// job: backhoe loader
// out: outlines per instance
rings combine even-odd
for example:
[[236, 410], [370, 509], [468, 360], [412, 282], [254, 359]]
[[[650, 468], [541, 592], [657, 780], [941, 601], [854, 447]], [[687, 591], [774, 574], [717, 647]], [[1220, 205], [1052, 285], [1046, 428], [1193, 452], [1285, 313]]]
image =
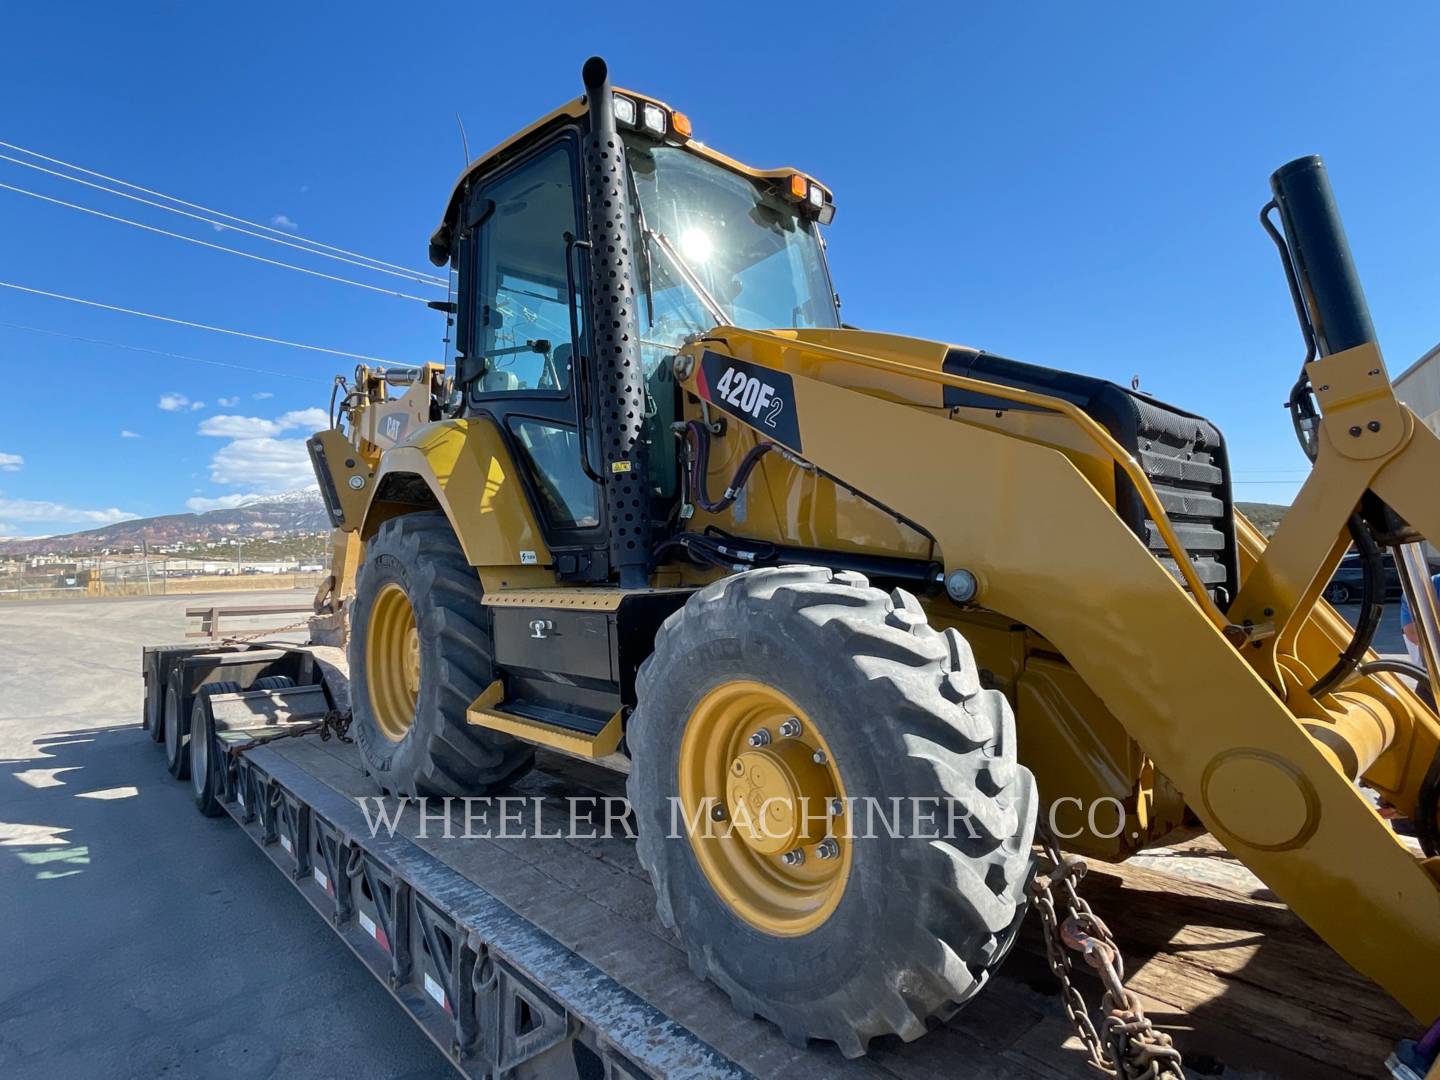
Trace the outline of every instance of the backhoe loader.
[[[1313, 471], [1269, 544], [1234, 507], [1226, 443], [1216, 424], [1134, 389], [969, 348], [844, 326], [820, 234], [836, 212], [833, 190], [798, 169], [755, 170], [697, 141], [685, 113], [613, 84], [597, 57], [584, 64], [583, 93], [477, 159], [460, 175], [429, 245], [430, 260], [451, 270], [446, 363], [357, 371], [309, 448], [336, 532], [335, 592], [349, 599], [353, 726], [368, 772], [389, 795], [484, 795], [516, 781], [541, 747], [626, 772], [640, 859], [695, 972], [796, 1041], [827, 1039], [855, 1057], [878, 1035], [914, 1039], [975, 995], [1006, 956], [1028, 907], [1039, 821], [1082, 855], [1120, 861], [1197, 818], [1339, 953], [1428, 1025], [1440, 1016], [1440, 723], [1406, 680], [1431, 674], [1375, 658], [1368, 618], [1354, 631], [1320, 596], [1352, 544], [1378, 579], [1380, 552], [1396, 553], [1432, 674], [1440, 628], [1419, 541], [1440, 539], [1440, 441], [1394, 396], [1321, 160], [1304, 157], [1277, 170], [1261, 220], [1278, 248], [1307, 349], [1288, 407]], [[1409, 849], [1380, 810], [1414, 820], [1425, 856]]]

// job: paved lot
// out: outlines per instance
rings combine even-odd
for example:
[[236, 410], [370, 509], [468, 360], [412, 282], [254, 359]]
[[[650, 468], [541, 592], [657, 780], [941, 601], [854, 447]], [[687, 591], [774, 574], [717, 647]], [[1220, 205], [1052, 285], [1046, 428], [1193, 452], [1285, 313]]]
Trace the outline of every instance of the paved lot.
[[[433, 1077], [453, 1076], [443, 1058], [293, 888], [228, 818], [206, 819], [194, 811], [188, 789], [169, 778], [158, 750], [138, 725], [141, 706], [140, 645], [183, 639], [183, 609], [208, 597], [0, 604], [0, 1073], [9, 1079], [72, 1077]], [[294, 603], [293, 593], [246, 594], [243, 603]], [[213, 602], [240, 603], [234, 594]]]

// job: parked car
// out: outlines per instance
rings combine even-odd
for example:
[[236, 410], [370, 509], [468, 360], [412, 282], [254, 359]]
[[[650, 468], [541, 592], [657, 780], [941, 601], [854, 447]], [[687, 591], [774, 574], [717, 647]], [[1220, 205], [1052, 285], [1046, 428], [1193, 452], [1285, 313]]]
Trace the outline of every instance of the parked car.
[[[1363, 573], [1360, 555], [1351, 552], [1343, 558], [1324, 593], [1325, 598], [1333, 604], [1358, 603], [1363, 593]], [[1387, 551], [1382, 553], [1384, 572], [1385, 595], [1387, 599], [1399, 598], [1402, 592], [1397, 568], [1391, 554]], [[1440, 572], [1440, 564], [1432, 559], [1430, 563], [1431, 574]]]

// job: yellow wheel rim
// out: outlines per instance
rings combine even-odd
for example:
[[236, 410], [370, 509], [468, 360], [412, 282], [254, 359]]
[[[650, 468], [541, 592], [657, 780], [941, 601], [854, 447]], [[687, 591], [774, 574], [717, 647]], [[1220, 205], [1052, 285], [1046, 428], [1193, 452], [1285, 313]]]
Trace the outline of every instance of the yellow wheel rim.
[[404, 737], [414, 723], [421, 671], [418, 630], [412, 605], [404, 589], [396, 583], [387, 583], [377, 595], [372, 608], [366, 637], [366, 660], [369, 698], [373, 714], [380, 729], [391, 741], [398, 741]]
[[849, 811], [837, 763], [818, 725], [784, 693], [751, 680], [737, 680], [717, 686], [700, 701], [689, 719], [680, 745], [679, 796], [690, 831], [689, 841], [707, 881], [724, 902], [749, 925], [775, 936], [799, 936], [821, 926], [839, 905], [849, 874], [853, 842], [835, 812], [836, 800]]

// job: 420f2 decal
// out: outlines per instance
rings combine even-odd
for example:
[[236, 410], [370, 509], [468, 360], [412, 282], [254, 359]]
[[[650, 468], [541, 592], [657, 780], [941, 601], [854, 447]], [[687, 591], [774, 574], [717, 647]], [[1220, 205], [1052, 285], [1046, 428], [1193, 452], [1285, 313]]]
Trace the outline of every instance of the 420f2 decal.
[[702, 398], [741, 420], [767, 437], [799, 453], [802, 449], [797, 415], [795, 410], [793, 381], [788, 374], [708, 351], [702, 357], [696, 381], [698, 393]]

